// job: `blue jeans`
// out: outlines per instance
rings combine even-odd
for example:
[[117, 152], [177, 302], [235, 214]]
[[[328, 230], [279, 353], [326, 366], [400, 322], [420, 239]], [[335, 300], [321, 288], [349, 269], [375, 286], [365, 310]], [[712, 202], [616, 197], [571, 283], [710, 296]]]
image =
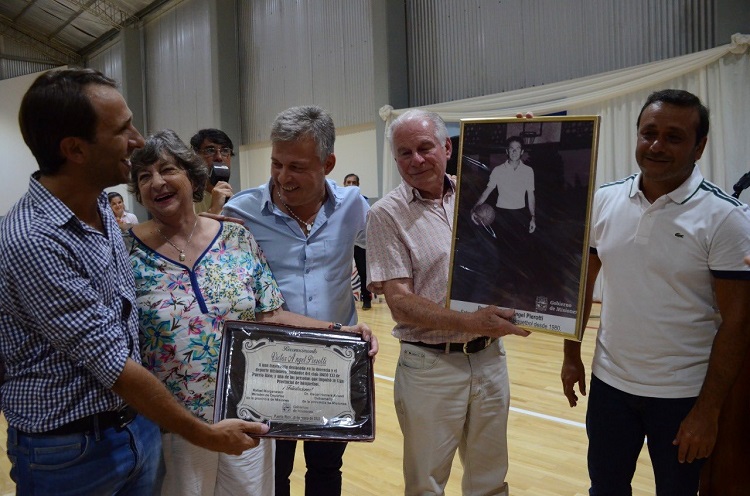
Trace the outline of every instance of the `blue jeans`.
[[646, 436], [655, 478], [657, 496], [696, 496], [698, 489], [701, 468], [705, 460], [697, 460], [691, 463], [678, 463], [678, 447], [672, 444], [681, 423], [693, 406], [697, 398], [668, 399], [637, 396], [623, 392], [605, 383], [592, 375], [586, 420], [587, 433], [589, 438], [588, 467], [591, 484], [589, 495], [594, 496], [628, 496], [632, 494], [631, 483], [636, 467], [636, 463]]
[[111, 428], [79, 434], [52, 436], [25, 434], [12, 427], [8, 428], [7, 453], [12, 465], [10, 476], [16, 484], [17, 495], [149, 495], [153, 493], [161, 456], [161, 436], [157, 426], [139, 414], [134, 420], [122, 429]]

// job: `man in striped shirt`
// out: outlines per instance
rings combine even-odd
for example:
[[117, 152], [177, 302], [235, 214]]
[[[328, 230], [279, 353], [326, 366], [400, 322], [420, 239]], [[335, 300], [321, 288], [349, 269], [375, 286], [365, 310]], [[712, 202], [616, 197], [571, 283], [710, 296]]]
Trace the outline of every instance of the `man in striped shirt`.
[[455, 179], [445, 174], [452, 147], [445, 124], [436, 113], [410, 109], [393, 121], [387, 133], [403, 182], [371, 208], [367, 226], [368, 250], [367, 270], [370, 290], [384, 295], [396, 324], [392, 334], [402, 342], [395, 380], [394, 395], [397, 415], [404, 439], [405, 495], [444, 494], [455, 452], [459, 449], [464, 471], [462, 486], [464, 494], [508, 495], [505, 479], [508, 467], [507, 429], [510, 395], [505, 352], [500, 337], [510, 334], [525, 336], [529, 333], [510, 323], [514, 311], [488, 306], [474, 312], [460, 312], [445, 308], [455, 202]]

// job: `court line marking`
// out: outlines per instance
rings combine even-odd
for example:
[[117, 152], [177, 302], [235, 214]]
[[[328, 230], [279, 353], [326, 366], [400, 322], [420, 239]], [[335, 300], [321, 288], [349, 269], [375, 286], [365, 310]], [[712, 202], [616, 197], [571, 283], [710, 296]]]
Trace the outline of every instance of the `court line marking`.
[[[521, 414], [539, 418], [561, 424], [568, 425], [584, 429], [586, 427], [584, 423], [569, 420], [545, 414], [510, 406], [510, 411]], [[375, 377], [384, 380], [391, 382], [395, 382], [395, 378], [379, 374], [374, 374]]]
[[[558, 423], [565, 425], [568, 425], [584, 429], [586, 428], [585, 423], [570, 420], [557, 417], [511, 406], [510, 411]], [[395, 382], [395, 378], [375, 373], [374, 377], [391, 382]], [[586, 325], [585, 328], [590, 329], [597, 330], [599, 326], [592, 326]], [[598, 315], [590, 315], [589, 319], [597, 319], [601, 317]]]

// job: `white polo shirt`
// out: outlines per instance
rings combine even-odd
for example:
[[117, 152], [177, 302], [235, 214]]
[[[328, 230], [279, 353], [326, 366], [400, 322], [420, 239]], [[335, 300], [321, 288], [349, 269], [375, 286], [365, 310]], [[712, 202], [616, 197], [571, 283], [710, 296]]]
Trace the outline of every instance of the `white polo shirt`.
[[747, 206], [704, 179], [696, 165], [688, 180], [675, 190], [650, 204], [640, 189], [640, 173], [601, 187], [595, 195], [590, 228], [590, 244], [601, 260], [603, 306], [592, 371], [602, 381], [627, 393], [648, 397], [677, 398], [697, 396], [704, 381], [713, 339], [721, 321], [715, 301], [712, 278], [750, 279], [750, 269], [743, 262], [743, 256], [750, 254], [750, 216]]

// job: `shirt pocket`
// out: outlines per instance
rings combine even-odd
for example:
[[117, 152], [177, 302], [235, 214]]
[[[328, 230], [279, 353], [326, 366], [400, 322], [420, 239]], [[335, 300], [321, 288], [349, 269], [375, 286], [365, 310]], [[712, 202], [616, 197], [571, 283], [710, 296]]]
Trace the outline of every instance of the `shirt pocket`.
[[326, 281], [339, 281], [351, 280], [353, 269], [353, 246], [351, 242], [347, 243], [336, 239], [331, 240], [324, 240], [324, 251], [323, 256], [320, 260], [324, 268], [324, 276]]

